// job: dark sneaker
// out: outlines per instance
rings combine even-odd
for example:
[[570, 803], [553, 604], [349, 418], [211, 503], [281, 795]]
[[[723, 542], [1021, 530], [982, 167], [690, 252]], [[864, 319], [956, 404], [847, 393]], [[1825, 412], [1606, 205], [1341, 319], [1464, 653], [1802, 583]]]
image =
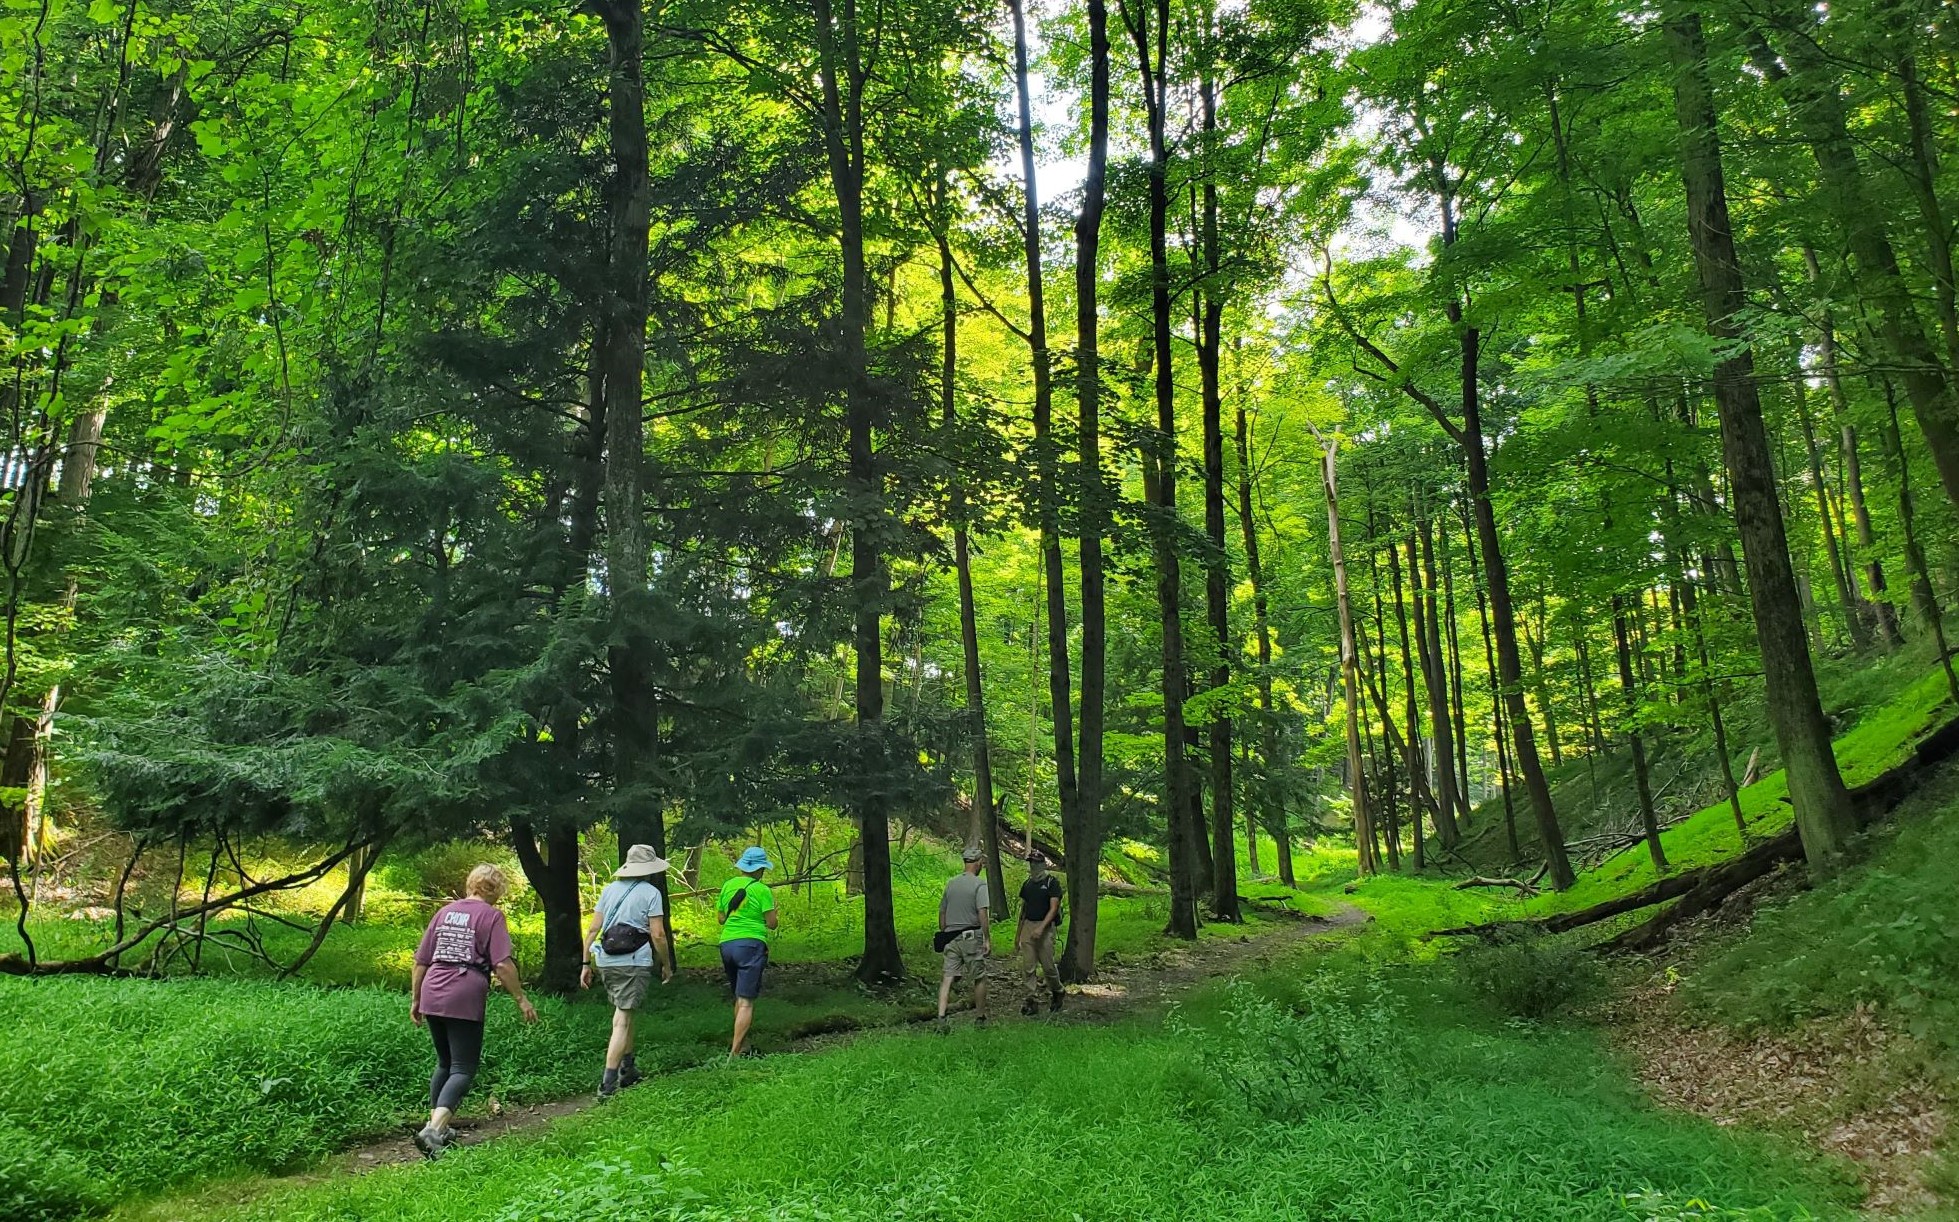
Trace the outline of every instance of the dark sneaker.
[[429, 1126], [425, 1125], [413, 1135], [413, 1141], [416, 1148], [426, 1157], [433, 1158], [437, 1152], [437, 1130]]
[[1058, 1012], [1062, 1009], [1064, 996], [1064, 992], [1060, 990], [1056, 990], [1051, 993], [1049, 1007], [1050, 1012]]
[[618, 1089], [616, 1085], [612, 1086], [608, 1086], [602, 1083], [597, 1092], [597, 1098], [600, 1103], [607, 1102], [616, 1096]]
[[643, 1081], [643, 1075], [636, 1069], [621, 1069], [617, 1087], [622, 1090], [629, 1088]]

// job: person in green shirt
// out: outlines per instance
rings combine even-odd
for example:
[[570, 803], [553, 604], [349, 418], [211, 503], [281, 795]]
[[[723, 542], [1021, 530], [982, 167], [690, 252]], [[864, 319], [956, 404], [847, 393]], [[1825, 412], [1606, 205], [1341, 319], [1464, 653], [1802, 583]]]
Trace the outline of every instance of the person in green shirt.
[[716, 914], [721, 926], [720, 949], [725, 974], [734, 997], [734, 1021], [730, 1060], [743, 1054], [753, 1018], [754, 1000], [759, 996], [772, 932], [777, 929], [777, 911], [769, 887], [760, 881], [762, 874], [773, 866], [764, 849], [754, 845], [745, 850], [735, 865], [739, 873], [724, 883], [716, 900]]

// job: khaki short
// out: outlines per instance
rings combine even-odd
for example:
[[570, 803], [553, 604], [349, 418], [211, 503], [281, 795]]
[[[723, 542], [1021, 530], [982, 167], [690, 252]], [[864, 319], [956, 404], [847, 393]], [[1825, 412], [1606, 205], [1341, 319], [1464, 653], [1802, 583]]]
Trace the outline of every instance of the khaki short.
[[948, 945], [943, 953], [944, 979], [968, 978], [976, 980], [983, 979], [988, 973], [989, 960], [985, 948], [985, 932], [979, 929], [964, 931]]
[[641, 1007], [649, 990], [653, 974], [650, 967], [630, 966], [608, 967], [601, 966], [597, 970], [613, 1008], [629, 1011], [636, 1010]]

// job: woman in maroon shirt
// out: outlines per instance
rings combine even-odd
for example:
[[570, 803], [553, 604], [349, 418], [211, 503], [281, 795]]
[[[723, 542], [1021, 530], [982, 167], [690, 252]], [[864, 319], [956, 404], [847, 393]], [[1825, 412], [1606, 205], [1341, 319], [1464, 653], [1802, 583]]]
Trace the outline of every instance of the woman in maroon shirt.
[[415, 954], [411, 994], [411, 1019], [429, 1028], [439, 1062], [430, 1083], [430, 1119], [415, 1137], [416, 1146], [431, 1158], [439, 1154], [455, 1137], [449, 1121], [479, 1068], [490, 979], [493, 974], [516, 1001], [526, 1022], [536, 1022], [538, 1013], [521, 988], [505, 917], [497, 906], [509, 888], [504, 874], [495, 865], [478, 865], [467, 878], [466, 897], [444, 906], [433, 916]]

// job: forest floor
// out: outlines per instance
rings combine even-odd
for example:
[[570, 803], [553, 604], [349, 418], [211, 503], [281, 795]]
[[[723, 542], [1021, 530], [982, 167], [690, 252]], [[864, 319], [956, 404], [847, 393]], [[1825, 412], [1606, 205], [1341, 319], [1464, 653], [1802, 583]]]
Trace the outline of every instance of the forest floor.
[[[1242, 973], [1270, 971], [1308, 939], [1362, 926], [1373, 918], [1359, 908], [1342, 903], [1331, 916], [1293, 915], [1234, 936], [1216, 936], [1139, 955], [1106, 955], [1093, 983], [1071, 987], [1060, 1015], [1050, 1015], [1043, 1000], [1038, 1019], [1022, 1019], [1016, 1011], [1024, 986], [1017, 966], [1010, 956], [995, 959], [994, 1021], [1110, 1022], [1174, 1004], [1179, 997], [1208, 982]], [[493, 1095], [457, 1118], [458, 1144], [470, 1147], [541, 1127], [598, 1106], [596, 1094], [582, 1093], [568, 1098], [508, 1105]], [[935, 1005], [912, 1006], [899, 1017], [883, 1021], [812, 1021], [767, 1051], [767, 1055], [796, 1055], [831, 1048], [867, 1033], [929, 1023], [936, 1015]], [[341, 1174], [360, 1174], [386, 1166], [419, 1161], [424, 1157], [412, 1142], [416, 1124], [404, 1124], [399, 1130], [351, 1148], [325, 1165], [294, 1178], [313, 1181]], [[824, 980], [839, 991], [852, 988], [847, 967], [827, 964], [793, 964], [771, 967], [771, 973], [792, 974], [808, 985]], [[954, 1016], [970, 1008], [970, 993], [963, 989], [955, 993]], [[1000, 950], [1012, 936], [1010, 922], [1000, 926]]]
[[1729, 1024], [1680, 1002], [1681, 986], [1711, 952], [1746, 941], [1758, 912], [1796, 899], [1804, 889], [1793, 870], [1754, 883], [1717, 910], [1684, 924], [1660, 953], [1630, 966], [1610, 1002], [1593, 1015], [1625, 1056], [1637, 1081], [1659, 1104], [1707, 1118], [1719, 1126], [1777, 1133], [1811, 1148], [1850, 1160], [1867, 1192], [1862, 1212], [1872, 1218], [1925, 1217], [1943, 1204], [1937, 1181], [1945, 1174], [1942, 1153], [1955, 1130], [1953, 1086], [1937, 1072], [1938, 1051], [1903, 1030], [1899, 1014], [1864, 1001], [1842, 1011], [1807, 1016], [1773, 1027]]

